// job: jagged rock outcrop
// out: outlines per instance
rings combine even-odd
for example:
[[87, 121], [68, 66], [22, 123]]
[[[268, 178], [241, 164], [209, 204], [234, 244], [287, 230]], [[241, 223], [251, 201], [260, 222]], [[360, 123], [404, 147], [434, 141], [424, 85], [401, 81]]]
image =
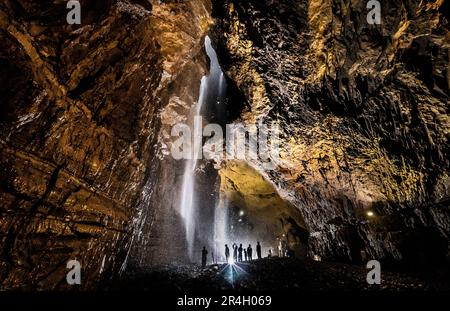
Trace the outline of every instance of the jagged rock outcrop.
[[[78, 259], [83, 267], [82, 289], [93, 289], [100, 279], [116, 274], [128, 264], [142, 266], [186, 260], [184, 230], [177, 209], [184, 162], [174, 160], [169, 153], [171, 143], [170, 130], [174, 124], [186, 121], [198, 96], [200, 78], [208, 71], [203, 41], [216, 17], [216, 24], [211, 34], [229, 85], [228, 120], [276, 122], [282, 130], [281, 158], [275, 170], [268, 170], [256, 161], [250, 161], [253, 183], [263, 177], [272, 184], [269, 200], [250, 204], [253, 195], [261, 195], [240, 186], [239, 195], [250, 195], [237, 205], [248, 207], [250, 215], [261, 204], [280, 204], [283, 215], [295, 215], [295, 225], [308, 230], [308, 252], [326, 258], [359, 261], [362, 249], [371, 258], [424, 264], [448, 261], [450, 224], [449, 195], [449, 44], [449, 2], [397, 1], [382, 4], [382, 25], [367, 25], [366, 1], [216, 0], [137, 0], [81, 1], [82, 25], [66, 24], [66, 1], [5, 0], [0, 3], [0, 227], [0, 289], [68, 289], [65, 278], [67, 260]], [[238, 176], [250, 168], [223, 162], [221, 176], [233, 175], [221, 189], [247, 182]], [[205, 189], [217, 188], [206, 175], [215, 177], [211, 163], [203, 163], [198, 179]], [[254, 220], [280, 216], [278, 210], [254, 214]], [[205, 205], [217, 199], [205, 191]]]
[[276, 170], [267, 171], [258, 163], [250, 163], [273, 183], [282, 196], [300, 210], [309, 233], [310, 255], [315, 254], [328, 258], [358, 261], [363, 249], [370, 258], [417, 263], [442, 263], [449, 258], [450, 219], [449, 202], [449, 85], [449, 4], [444, 1], [382, 1], [382, 25], [368, 25], [366, 1], [320, 0], [316, 1], [228, 0], [213, 2], [213, 14], [217, 22], [214, 33], [220, 60], [229, 78], [234, 81], [246, 100], [248, 107], [240, 116], [248, 124], [256, 121], [275, 122], [282, 128], [281, 157]]
[[305, 258], [308, 244], [308, 233], [300, 212], [295, 206], [281, 198], [271, 183], [243, 161], [226, 161], [219, 170], [220, 178], [220, 199], [223, 205], [227, 207], [228, 217], [228, 238], [232, 241], [237, 241], [246, 247], [250, 244], [255, 245], [258, 240], [261, 244], [263, 257], [267, 256], [269, 251], [277, 252], [280, 241], [287, 244], [284, 246], [300, 258]]
[[197, 96], [199, 80], [206, 70], [203, 49], [203, 38], [211, 23], [209, 2], [205, 1], [81, 1], [82, 25], [66, 24], [66, 1], [7, 1], [0, 3], [0, 62], [3, 69], [0, 75], [1, 118], [0, 123], [0, 289], [37, 289], [68, 288], [65, 278], [67, 261], [73, 258], [80, 261], [83, 273], [81, 288], [94, 288], [103, 274], [117, 273], [131, 252], [138, 261], [132, 242], [145, 244], [135, 230], [148, 222], [157, 214], [169, 214], [174, 207], [155, 195], [169, 191], [163, 189], [164, 181], [169, 182], [176, 170], [165, 176], [160, 165], [160, 130], [166, 126], [160, 110], [167, 105], [188, 109]]

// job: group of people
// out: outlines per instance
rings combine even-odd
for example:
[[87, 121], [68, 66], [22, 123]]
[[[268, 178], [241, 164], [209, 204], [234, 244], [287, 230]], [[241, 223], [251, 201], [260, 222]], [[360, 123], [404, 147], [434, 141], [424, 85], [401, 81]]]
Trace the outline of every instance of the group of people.
[[[247, 248], [243, 247], [241, 243], [238, 248], [237, 243], [233, 243], [232, 247], [233, 251], [233, 258], [234, 262], [251, 261], [253, 258], [253, 250], [251, 244], [249, 244]], [[230, 263], [230, 249], [226, 243], [225, 245], [225, 253], [226, 261]], [[256, 247], [256, 255], [258, 259], [261, 259], [261, 246], [259, 241], [258, 240]]]
[[[229, 246], [225, 243], [225, 257], [227, 263], [234, 262], [238, 262], [249, 261], [253, 260], [253, 249], [250, 243], [247, 248], [243, 247], [242, 244], [237, 245], [236, 243], [233, 243], [232, 248], [232, 258]], [[267, 257], [270, 258], [274, 256], [277, 257], [295, 257], [294, 250], [288, 247], [286, 242], [280, 239], [278, 246], [278, 251], [273, 252], [271, 247], [268, 251]], [[202, 255], [202, 266], [205, 267], [206, 265], [208, 251], [203, 246]], [[262, 258], [261, 247], [259, 240], [256, 246], [256, 258], [260, 259]]]
[[[233, 261], [236, 262], [250, 261], [253, 260], [253, 249], [250, 243], [247, 248], [243, 247], [241, 243], [238, 247], [236, 243], [233, 243], [232, 247], [233, 251]], [[208, 252], [204, 246], [202, 252], [202, 267], [206, 267], [207, 256]], [[256, 247], [256, 256], [259, 260], [262, 258], [260, 242], [258, 240]], [[225, 243], [225, 254], [226, 262], [229, 263], [230, 261], [230, 250], [229, 246]]]

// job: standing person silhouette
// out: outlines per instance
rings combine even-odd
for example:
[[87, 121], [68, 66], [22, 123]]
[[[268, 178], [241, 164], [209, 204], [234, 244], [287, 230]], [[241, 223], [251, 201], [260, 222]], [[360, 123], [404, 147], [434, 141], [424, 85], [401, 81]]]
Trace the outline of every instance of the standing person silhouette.
[[230, 250], [227, 244], [225, 244], [225, 253], [226, 261], [228, 264], [230, 255]]
[[247, 249], [247, 257], [248, 261], [251, 261], [252, 259], [252, 248], [250, 243]]
[[259, 241], [258, 240], [256, 248], [257, 258], [260, 259], [261, 259], [261, 246]]
[[205, 245], [202, 250], [202, 268], [205, 268], [206, 264], [208, 251], [206, 250]]
[[242, 249], [242, 245], [241, 243], [238, 249], [238, 261], [241, 262], [242, 262], [242, 257], [243, 259], [242, 255], [243, 247]]
[[236, 244], [234, 242], [233, 244], [233, 256], [234, 262], [237, 262], [237, 252], [238, 248]]

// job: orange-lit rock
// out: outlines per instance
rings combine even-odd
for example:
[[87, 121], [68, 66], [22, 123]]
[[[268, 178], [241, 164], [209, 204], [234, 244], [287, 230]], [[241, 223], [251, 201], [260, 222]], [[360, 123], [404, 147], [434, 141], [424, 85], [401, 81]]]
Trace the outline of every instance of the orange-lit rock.
[[[247, 1], [213, 1], [213, 15], [218, 22], [215, 28], [217, 48], [224, 70], [243, 95], [248, 106], [240, 115], [247, 124], [257, 121], [276, 122], [282, 130], [281, 159], [277, 170], [267, 171], [256, 160], [250, 163], [273, 184], [278, 193], [300, 211], [309, 232], [310, 255], [318, 254], [324, 258], [360, 261], [360, 250], [364, 250], [372, 258], [410, 262], [424, 264], [428, 261], [442, 263], [449, 258], [450, 213], [448, 208], [449, 188], [449, 133], [448, 100], [449, 96], [448, 21], [449, 6], [442, 1], [430, 3], [415, 1], [382, 4], [382, 25], [369, 25], [366, 21], [366, 1]], [[365, 212], [369, 209], [375, 211], [376, 218], [368, 219]]]
[[[150, 220], [156, 214], [170, 214], [174, 206], [168, 205], [155, 195], [149, 200], [152, 193], [170, 191], [164, 197], [170, 197], [174, 188], [164, 189], [164, 183], [170, 184], [172, 176], [163, 177], [165, 168], [159, 168], [161, 129], [170, 125], [161, 121], [164, 107], [178, 99], [187, 110], [197, 96], [199, 80], [206, 70], [203, 48], [203, 38], [212, 20], [208, 1], [99, 1], [82, 1], [82, 25], [66, 25], [66, 1], [53, 2], [21, 1], [4, 1], [0, 6], [0, 63], [3, 69], [0, 75], [1, 88], [0, 171], [0, 288], [35, 289], [68, 288], [65, 281], [66, 263], [71, 259], [80, 260], [83, 270], [82, 288], [94, 288], [104, 273], [117, 273], [126, 259], [139, 261], [139, 257], [131, 244], [136, 229], [140, 224], [137, 218]], [[145, 252], [146, 243], [141, 243], [141, 251]], [[153, 228], [153, 221], [147, 223]]]

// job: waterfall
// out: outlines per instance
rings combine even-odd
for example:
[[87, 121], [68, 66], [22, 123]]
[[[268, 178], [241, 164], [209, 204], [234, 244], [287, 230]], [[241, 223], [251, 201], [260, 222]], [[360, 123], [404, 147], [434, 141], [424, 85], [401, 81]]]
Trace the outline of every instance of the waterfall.
[[[205, 42], [205, 48], [210, 61], [210, 70], [208, 75], [202, 77], [200, 86], [199, 99], [195, 106], [193, 114], [193, 133], [194, 137], [202, 137], [202, 124], [201, 119], [203, 111], [213, 111], [222, 118], [226, 117], [223, 113], [223, 101], [226, 95], [226, 83], [225, 78], [218, 61], [217, 55], [212, 46], [210, 38], [206, 35]], [[197, 156], [202, 149], [202, 139], [194, 139], [191, 158], [186, 161], [183, 178], [181, 194], [180, 212], [184, 222], [189, 256], [193, 261], [194, 257], [194, 247], [196, 236], [196, 230], [199, 210], [198, 210], [195, 184], [196, 170], [199, 161]], [[214, 237], [216, 240], [216, 232], [224, 232], [225, 227], [218, 229], [216, 224], [218, 220], [221, 226], [225, 223], [222, 216], [217, 215], [210, 221], [214, 222], [212, 226], [214, 230]], [[216, 211], [222, 207], [220, 204], [216, 204]]]
[[[198, 160], [196, 155], [201, 147], [201, 140], [199, 144], [195, 139], [191, 157], [187, 160], [184, 171], [181, 196], [181, 215], [184, 221], [186, 234], [186, 238], [188, 245], [188, 253], [190, 258], [193, 258], [193, 249], [195, 238], [196, 217], [195, 198], [195, 172]], [[198, 121], [203, 104], [208, 85], [208, 79], [205, 75], [201, 81], [200, 92], [200, 96], [197, 104], [196, 105], [194, 120], [194, 133], [201, 133], [201, 125]]]
[[220, 198], [219, 202], [215, 208], [214, 223], [214, 254], [223, 254], [217, 256], [217, 261], [221, 262], [225, 262], [224, 251], [224, 245], [229, 242], [228, 237], [228, 233], [227, 229], [228, 223], [228, 203], [224, 198]]

